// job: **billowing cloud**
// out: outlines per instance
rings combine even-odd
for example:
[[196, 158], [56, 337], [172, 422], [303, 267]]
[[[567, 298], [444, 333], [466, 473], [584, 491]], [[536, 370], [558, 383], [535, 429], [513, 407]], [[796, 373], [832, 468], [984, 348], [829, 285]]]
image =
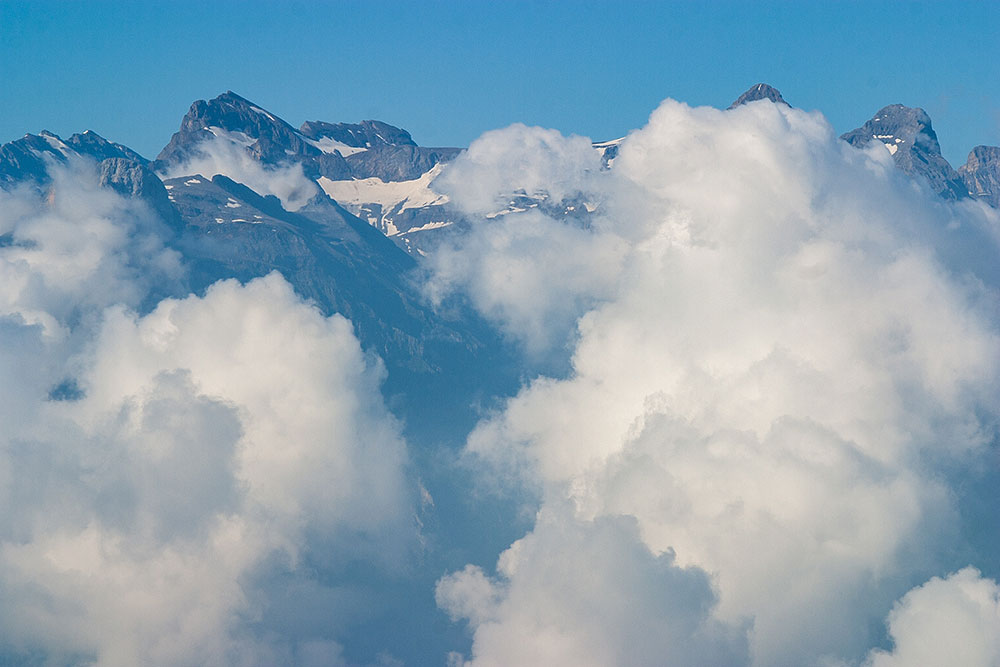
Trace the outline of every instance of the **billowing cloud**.
[[27, 183], [12, 191], [0, 190], [0, 294], [0, 314], [17, 317], [28, 323], [40, 323], [50, 337], [68, 333], [59, 323], [71, 321], [85, 312], [116, 303], [137, 307], [153, 287], [175, 284], [183, 272], [179, 254], [166, 246], [168, 234], [156, 216], [139, 200], [125, 199], [109, 189], [100, 187], [97, 166], [90, 160], [73, 157], [65, 167], [53, 164], [50, 168], [51, 182], [42, 188]]
[[400, 576], [420, 542], [414, 511], [416, 491], [399, 425], [384, 407], [379, 391], [384, 372], [380, 362], [364, 353], [347, 319], [323, 316], [276, 273], [247, 283], [219, 282], [202, 295], [148, 302], [159, 279], [180, 277], [182, 268], [143, 207], [96, 188], [78, 174], [64, 178], [56, 173], [52, 192], [39, 195], [27, 190], [0, 194], [10, 206], [0, 208], [6, 242], [0, 249], [0, 269], [8, 279], [0, 292], [0, 574], [0, 659], [107, 665], [164, 664], [345, 664], [343, 641], [353, 623], [377, 611], [364, 576], [346, 573], [361, 563], [383, 580]]
[[[438, 303], [457, 291], [466, 294], [478, 310], [536, 355], [563, 346], [574, 330], [576, 319], [598, 300], [608, 295], [621, 270], [627, 247], [615, 233], [608, 233], [598, 221], [591, 226], [584, 212], [595, 207], [605, 197], [606, 175], [601, 173], [601, 159], [585, 137], [564, 137], [555, 131], [516, 125], [507, 129], [487, 132], [456, 158], [434, 182], [434, 188], [450, 196], [454, 206], [472, 216], [490, 220], [453, 242], [445, 241], [427, 260], [428, 276], [424, 287], [432, 302]], [[571, 213], [555, 219], [542, 212], [547, 208]]]
[[[752, 664], [791, 665], [862, 658], [879, 638], [870, 631], [914, 581], [953, 568], [963, 504], [958, 479], [994, 466], [1000, 363], [995, 262], [972, 260], [996, 255], [997, 214], [978, 203], [946, 204], [895, 170], [886, 151], [858, 151], [840, 141], [822, 116], [763, 102], [723, 111], [666, 101], [621, 146], [612, 171], [595, 172], [561, 160], [580, 142], [518, 127], [495, 133], [476, 147], [474, 171], [459, 162], [442, 176], [455, 203], [466, 197], [461, 174], [487, 174], [468, 186], [468, 209], [483, 214], [436, 259], [430, 285], [439, 298], [457, 292], [524, 341], [565, 339], [565, 318], [574, 317], [577, 337], [567, 377], [537, 377], [471, 433], [465, 452], [489, 475], [532, 487], [541, 499], [539, 527], [551, 540], [532, 535], [532, 558], [571, 580], [561, 590], [619, 585], [622, 570], [597, 566], [575, 570], [570, 554], [580, 551], [569, 527], [624, 517], [634, 521], [641, 544], [655, 557], [672, 553], [675, 567], [701, 570], [718, 592], [710, 617], [729, 628], [747, 627]], [[512, 641], [533, 613], [536, 627], [589, 627], [587, 633], [563, 632], [559, 656], [522, 639], [521, 663], [571, 664], [582, 654], [603, 665], [622, 661], [590, 648], [603, 640], [614, 647], [625, 627], [649, 619], [641, 611], [590, 627], [584, 607], [551, 608], [518, 593], [534, 583], [534, 568], [509, 570], [501, 561], [497, 579], [471, 568], [441, 579], [438, 601], [454, 616], [468, 619], [474, 632], [473, 663], [503, 664]], [[559, 192], [575, 192], [599, 205], [586, 223], [533, 210], [488, 217], [485, 209], [515, 190], [543, 192], [547, 174]], [[660, 635], [651, 631], [628, 643], [635, 656], [659, 646]], [[668, 600], [671, 587], [651, 578], [647, 585]], [[508, 237], [532, 238], [520, 246], [496, 241]], [[994, 552], [973, 554], [996, 565]], [[583, 264], [596, 267], [575, 281]]]
[[455, 195], [454, 205], [467, 213], [487, 215], [506, 209], [512, 196], [518, 195], [537, 196], [543, 195], [552, 201], [559, 202], [593, 189], [591, 179], [597, 177], [601, 167], [601, 157], [592, 149], [590, 140], [582, 136], [565, 137], [556, 131], [516, 124], [505, 129], [487, 132], [460, 154], [434, 182], [435, 189], [450, 196]]
[[943, 579], [936, 577], [911, 591], [894, 607], [888, 618], [889, 632], [894, 644], [893, 651], [873, 651], [866, 663], [867, 667], [907, 667], [917, 665], [932, 667], [955, 665], [974, 667], [987, 667], [1000, 663], [1000, 589], [994, 581], [983, 578], [978, 571], [970, 566]]
[[709, 615], [716, 600], [708, 577], [701, 569], [677, 567], [670, 551], [653, 555], [640, 539], [634, 518], [604, 516], [591, 521], [580, 521], [554, 507], [542, 511], [532, 532], [512, 545], [499, 559], [497, 578], [488, 577], [479, 567], [471, 566], [442, 578], [437, 585], [437, 602], [455, 619], [466, 619], [475, 632], [472, 659], [464, 664], [478, 667], [510, 665], [731, 665], [745, 663], [747, 648], [741, 627], [727, 627]]
[[318, 185], [305, 176], [302, 165], [298, 163], [283, 164], [279, 166], [266, 166], [246, 151], [245, 135], [225, 131], [214, 127], [215, 136], [197, 144], [195, 153], [187, 160], [179, 164], [167, 164], [162, 175], [166, 179], [199, 174], [208, 180], [219, 173], [247, 186], [261, 195], [275, 195], [287, 210], [296, 211], [320, 193]]

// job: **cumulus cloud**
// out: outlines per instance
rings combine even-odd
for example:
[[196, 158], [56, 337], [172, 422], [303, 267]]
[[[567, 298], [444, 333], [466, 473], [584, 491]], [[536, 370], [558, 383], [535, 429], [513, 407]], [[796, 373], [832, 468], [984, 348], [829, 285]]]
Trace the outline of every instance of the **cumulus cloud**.
[[[539, 493], [542, 515], [567, 503], [574, 509], [546, 520], [570, 524], [631, 517], [642, 545], [653, 555], [674, 554], [676, 566], [704, 571], [718, 591], [711, 617], [730, 628], [747, 626], [751, 663], [762, 665], [806, 665], [821, 660], [859, 660], [878, 639], [870, 631], [912, 579], [952, 568], [962, 502], [954, 478], [995, 462], [1000, 343], [996, 303], [998, 281], [990, 263], [965, 260], [996, 253], [997, 216], [981, 205], [945, 204], [895, 170], [886, 151], [859, 151], [840, 141], [822, 116], [764, 102], [723, 111], [667, 101], [652, 114], [648, 124], [625, 139], [611, 171], [595, 172], [559, 162], [578, 142], [543, 131], [527, 142], [525, 127], [494, 133], [478, 148], [468, 198], [481, 215], [432, 262], [431, 289], [466, 295], [482, 312], [527, 341], [564, 337], [565, 317], [575, 318], [577, 339], [568, 376], [535, 378], [470, 435], [465, 451], [491, 478], [502, 472]], [[489, 638], [515, 635], [523, 614], [544, 614], [546, 623], [587, 628], [586, 611], [548, 610], [513, 593], [533, 575], [499, 566], [503, 586], [469, 568], [442, 580], [438, 600], [455, 616], [471, 619], [474, 662], [504, 662], [504, 643]], [[487, 218], [485, 211], [512, 190], [541, 191], [546, 173], [560, 189], [600, 203], [586, 224], [537, 210]], [[604, 665], [617, 660], [586, 648], [646, 618], [637, 612], [581, 635], [561, 634], [567, 657], [577, 650]], [[546, 552], [553, 568], [567, 559], [573, 540], [565, 532]], [[580, 256], [597, 269], [574, 283], [564, 272]], [[533, 239], [519, 247], [495, 241], [529, 228]], [[620, 571], [593, 567], [594, 576], [611, 586]], [[448, 196], [463, 201], [462, 178], [453, 176]], [[528, 275], [531, 283], [506, 290], [491, 288]], [[541, 647], [523, 662], [547, 662], [547, 648]], [[550, 239], [563, 258], [539, 251]], [[652, 631], [636, 642], [659, 640]]]
[[488, 577], [479, 567], [471, 566], [440, 579], [436, 592], [439, 605], [455, 619], [466, 619], [475, 633], [471, 660], [463, 663], [470, 666], [530, 664], [561, 665], [731, 665], [745, 663], [746, 643], [740, 627], [727, 627], [709, 616], [716, 599], [708, 577], [701, 569], [677, 567], [670, 552], [653, 555], [640, 539], [634, 518], [605, 516], [592, 521], [580, 521], [554, 507], [542, 511], [532, 532], [512, 545], [499, 559], [497, 578]]
[[[342, 642], [353, 622], [372, 614], [376, 601], [365, 593], [366, 579], [348, 571], [360, 562], [384, 579], [399, 576], [420, 542], [414, 512], [416, 491], [399, 425], [384, 406], [378, 389], [385, 373], [379, 361], [364, 353], [347, 319], [323, 316], [276, 273], [244, 284], [224, 280], [202, 295], [153, 301], [158, 281], [183, 279], [183, 268], [144, 207], [98, 187], [85, 163], [64, 174], [54, 170], [52, 190], [2, 192], [0, 268], [6, 278], [0, 291], [0, 601], [0, 660], [48, 661], [53, 664], [346, 664]], [[293, 615], [274, 611], [291, 607], [303, 622], [287, 626]]]
[[[621, 239], [598, 224], [592, 227], [585, 213], [605, 197], [606, 178], [602, 178], [600, 157], [592, 148], [589, 140], [580, 136], [566, 137], [553, 130], [514, 125], [507, 129], [487, 132], [449, 164], [434, 183], [434, 188], [448, 195], [453, 205], [474, 218], [486, 218], [490, 223], [477, 225], [472, 233], [444, 243], [426, 261], [428, 272], [424, 290], [436, 305], [457, 292], [466, 295], [478, 310], [536, 355], [562, 346], [571, 335], [577, 318], [598, 300], [608, 295], [622, 268], [626, 248]], [[547, 209], [570, 214], [555, 218], [542, 212]]]
[[516, 124], [505, 129], [487, 132], [475, 141], [452, 162], [434, 182], [435, 189], [450, 196], [454, 205], [467, 213], [489, 214], [504, 210], [514, 195], [542, 196], [557, 202], [568, 199], [585, 190], [591, 190], [590, 179], [596, 177], [601, 168], [601, 157], [592, 149], [590, 140], [580, 136], [565, 137], [557, 131]]
[[961, 665], [972, 667], [988, 667], [1000, 663], [1000, 588], [995, 581], [983, 578], [977, 570], [969, 566], [943, 579], [936, 577], [906, 594], [888, 616], [889, 632], [895, 646], [891, 652], [873, 651], [865, 664], [869, 667], [907, 667], [919, 665], [930, 667]]
[[180, 255], [167, 246], [168, 236], [162, 224], [143, 202], [124, 198], [109, 189], [100, 187], [96, 165], [87, 159], [71, 159], [66, 167], [54, 164], [49, 167], [51, 183], [42, 188], [29, 183], [10, 191], [0, 190], [0, 238], [6, 239], [0, 246], [0, 314], [17, 317], [28, 323], [39, 323], [50, 337], [67, 333], [60, 323], [67, 322], [85, 312], [116, 303], [137, 307], [154, 285], [174, 285], [183, 274]]
[[219, 173], [247, 186], [261, 195], [275, 195], [288, 211], [297, 211], [320, 192], [316, 183], [305, 176], [302, 165], [297, 163], [277, 166], [266, 166], [246, 152], [246, 145], [231, 133], [215, 128], [215, 136], [197, 144], [195, 153], [184, 162], [177, 164], [168, 164], [163, 171], [163, 177], [170, 178], [199, 174], [208, 180]]

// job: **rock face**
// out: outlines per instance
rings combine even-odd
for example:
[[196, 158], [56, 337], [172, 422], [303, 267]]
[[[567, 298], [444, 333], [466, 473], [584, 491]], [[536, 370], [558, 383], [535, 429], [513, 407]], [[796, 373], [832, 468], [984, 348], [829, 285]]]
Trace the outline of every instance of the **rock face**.
[[962, 179], [941, 154], [939, 143], [928, 116], [923, 109], [894, 104], [885, 107], [861, 127], [842, 135], [842, 139], [857, 147], [862, 147], [873, 141], [882, 142], [892, 155], [897, 166], [912, 177], [924, 179], [937, 194], [946, 199], [960, 199], [968, 196], [969, 191]]
[[147, 160], [137, 153], [122, 145], [109, 141], [89, 130], [81, 134], [75, 134], [65, 141], [53, 133], [43, 131], [38, 135], [27, 134], [22, 138], [0, 146], [0, 184], [28, 181], [43, 184], [49, 182], [48, 163], [66, 164], [69, 157], [89, 157], [99, 161], [111, 158], [119, 158], [142, 165], [148, 164]]
[[210, 101], [200, 100], [194, 102], [182, 120], [180, 128], [157, 158], [157, 163], [182, 163], [196, 152], [198, 144], [215, 137], [228, 138], [244, 144], [249, 153], [263, 162], [274, 164], [293, 158], [317, 157], [323, 152], [310, 143], [289, 124], [234, 93], [229, 90]]
[[[264, 166], [273, 168], [288, 164], [299, 164], [308, 178], [318, 181], [323, 189], [352, 213], [361, 216], [405, 251], [414, 255], [433, 244], [459, 216], [446, 207], [446, 198], [426, 195], [432, 169], [452, 159], [461, 149], [418, 146], [407, 131], [379, 121], [366, 120], [356, 124], [307, 121], [297, 130], [280, 118], [230, 91], [210, 100], [195, 101], [185, 116], [178, 131], [157, 158], [154, 168], [162, 173], [173, 172], [204, 150], [203, 142], [215, 140], [228, 142]], [[412, 192], [420, 194], [414, 199], [408, 195]], [[351, 185], [356, 181], [364, 181], [359, 186]]]
[[330, 123], [322, 121], [307, 121], [303, 123], [299, 130], [302, 135], [317, 141], [327, 138], [350, 147], [361, 148], [369, 148], [379, 146], [416, 146], [409, 133], [403, 130], [379, 121], [371, 120], [365, 120], [357, 124], [337, 123]]
[[1000, 207], [1000, 147], [992, 146], [977, 146], [970, 153], [966, 163], [957, 169], [959, 174], [972, 197], [982, 200], [995, 207]]
[[183, 226], [183, 222], [177, 210], [171, 202], [163, 183], [146, 165], [141, 162], [120, 157], [110, 157], [100, 162], [100, 185], [110, 188], [127, 197], [144, 200], [172, 229], [178, 230]]
[[[188, 288], [198, 291], [220, 278], [250, 279], [277, 270], [325, 313], [340, 312], [351, 319], [365, 348], [378, 353], [388, 368], [387, 394], [431, 395], [439, 407], [456, 411], [455, 429], [465, 428], [458, 414], [470, 402], [469, 390], [517, 380], [503, 375], [508, 352], [487, 326], [457, 305], [455, 315], [443, 316], [427, 307], [410, 281], [416, 256], [465, 222], [433, 188], [434, 177], [460, 149], [419, 147], [407, 131], [377, 120], [353, 124], [309, 121], [296, 128], [270, 112], [230, 91], [212, 100], [193, 103], [178, 129], [155, 162], [89, 131], [64, 140], [46, 131], [0, 146], [0, 188], [27, 181], [46, 187], [52, 165], [93, 159], [101, 185], [146, 204], [167, 223], [173, 236], [169, 241], [181, 254], [188, 269]], [[958, 200], [969, 193], [995, 206], [1000, 205], [1000, 148], [977, 146], [958, 174], [943, 158], [929, 119], [924, 111], [893, 104], [842, 138], [857, 147], [875, 140], [885, 145], [902, 171], [927, 181], [942, 197]], [[263, 172], [297, 164], [316, 186], [315, 196], [292, 213], [273, 196], [265, 196], [228, 176], [187, 174], [163, 182], [163, 168], [184, 164], [209, 142], [223, 141], [260, 164]], [[493, 216], [533, 208], [586, 220], [591, 208], [582, 198], [551, 201], [543, 194], [512, 193], [508, 207]], [[730, 108], [761, 100], [787, 104], [775, 88], [758, 83], [738, 98]], [[606, 168], [612, 168], [622, 139], [594, 144]], [[403, 416], [417, 424], [426, 417], [417, 412]], [[419, 399], [401, 402], [410, 407], [426, 405]]]
[[758, 83], [739, 96], [727, 109], [733, 109], [739, 106], [752, 102], [760, 100], [769, 100], [775, 103], [790, 106], [783, 98], [778, 90], [767, 84], [763, 83]]

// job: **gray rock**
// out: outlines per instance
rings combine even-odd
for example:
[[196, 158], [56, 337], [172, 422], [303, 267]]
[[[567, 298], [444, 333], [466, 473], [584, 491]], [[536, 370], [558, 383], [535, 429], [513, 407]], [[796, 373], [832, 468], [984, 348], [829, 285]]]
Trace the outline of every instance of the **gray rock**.
[[404, 130], [376, 120], [364, 120], [357, 124], [339, 123], [330, 123], [322, 121], [308, 121], [302, 124], [299, 130], [302, 135], [314, 140], [329, 138], [349, 146], [359, 148], [367, 148], [381, 146], [416, 146], [409, 133]]
[[406, 394], [410, 399], [401, 404], [402, 416], [416, 428], [440, 428], [423, 406], [427, 396], [433, 396], [437, 408], [471, 422], [470, 397], [478, 380], [467, 372], [474, 367], [489, 375], [485, 382], [506, 382], [505, 347], [487, 325], [466, 310], [452, 317], [430, 309], [411, 281], [410, 273], [417, 267], [415, 261], [388, 238], [321, 194], [295, 213], [285, 210], [275, 196], [263, 196], [221, 175], [210, 180], [193, 176], [166, 180], [165, 185], [185, 224], [178, 246], [191, 273], [191, 288], [198, 292], [219, 279], [234, 277], [244, 281], [278, 270], [293, 286], [298, 294], [314, 302], [325, 314], [340, 313], [350, 319], [364, 348], [376, 352], [388, 367], [387, 395]]
[[994, 146], [977, 146], [971, 151], [965, 164], [959, 167], [958, 172], [972, 197], [982, 200], [995, 207], [1000, 208], [1000, 147]]
[[218, 128], [230, 132], [241, 132], [254, 141], [247, 149], [251, 155], [265, 163], [272, 164], [310, 157], [318, 157], [322, 152], [310, 143], [296, 130], [283, 120], [231, 91], [227, 92], [209, 101], [201, 100], [194, 102], [182, 120], [179, 130], [157, 157], [157, 168], [168, 163], [177, 164], [182, 163], [196, 152], [199, 144], [216, 136], [207, 128]]
[[[387, 183], [416, 180], [440, 163], [453, 159], [462, 149], [417, 146], [407, 131], [377, 120], [366, 120], [356, 124], [307, 121], [297, 130], [280, 118], [232, 92], [228, 92], [212, 100], [194, 102], [178, 130], [152, 166], [162, 173], [168, 166], [180, 164], [197, 153], [199, 144], [216, 136], [208, 127], [242, 133], [242, 138], [250, 142], [245, 148], [249, 156], [269, 166], [291, 163], [300, 163], [306, 176], [313, 179], [323, 177], [335, 181], [377, 178]], [[401, 249], [413, 254], [440, 234], [441, 223], [453, 221], [457, 216], [445, 207], [435, 205], [424, 210], [409, 208], [397, 212], [382, 211], [379, 203], [369, 202], [352, 208], [353, 213], [362, 214], [382, 231], [398, 230], [392, 241]], [[419, 245], [404, 236], [411, 229], [422, 229]], [[335, 141], [353, 150], [341, 150], [328, 146], [319, 147], [326, 138]]]
[[27, 134], [22, 138], [0, 146], [0, 184], [32, 181], [38, 184], [45, 184], [51, 180], [48, 171], [49, 164], [66, 164], [68, 157], [72, 155], [92, 158], [98, 162], [111, 158], [120, 158], [144, 165], [149, 162], [136, 152], [122, 145], [109, 141], [89, 130], [81, 134], [75, 134], [65, 141], [51, 132], [43, 131], [38, 135]]
[[440, 162], [449, 162], [462, 150], [457, 148], [434, 148], [405, 145], [401, 146], [384, 146], [353, 154], [345, 158], [353, 178], [378, 178], [386, 182], [413, 180], [418, 178]]
[[179, 214], [170, 199], [162, 181], [143, 163], [121, 157], [110, 157], [100, 162], [100, 185], [110, 188], [127, 197], [144, 200], [165, 222], [178, 231], [183, 224]]
[[969, 196], [969, 191], [962, 179], [941, 154], [940, 147], [929, 117], [923, 109], [894, 104], [885, 107], [861, 127], [844, 134], [840, 138], [857, 147], [862, 147], [874, 141], [884, 144], [891, 153], [897, 167], [911, 176], [925, 180], [938, 195], [946, 199], [956, 200]]
[[64, 142], [79, 154], [89, 156], [99, 161], [111, 158], [120, 158], [146, 165], [150, 161], [126, 146], [109, 141], [90, 129], [81, 134], [74, 134]]
[[782, 104], [790, 106], [783, 98], [778, 90], [767, 84], [763, 83], [758, 83], [750, 88], [736, 99], [727, 109], [733, 109], [739, 106], [752, 102], [762, 100], [769, 100], [777, 104]]
[[46, 137], [57, 137], [44, 131], [39, 135], [27, 134], [22, 138], [0, 146], [0, 184], [12, 184], [24, 181], [34, 181], [38, 183], [45, 183], [49, 181], [48, 162], [66, 163], [66, 157], [62, 152], [53, 147]]

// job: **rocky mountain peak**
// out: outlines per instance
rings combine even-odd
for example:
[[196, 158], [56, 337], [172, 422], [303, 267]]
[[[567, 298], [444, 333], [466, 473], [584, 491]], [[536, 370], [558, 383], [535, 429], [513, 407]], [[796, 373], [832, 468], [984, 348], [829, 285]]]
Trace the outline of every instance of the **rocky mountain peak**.
[[985, 201], [995, 207], [1000, 207], [1000, 147], [980, 145], [974, 148], [970, 153], [965, 164], [958, 168], [958, 172], [964, 183], [973, 197]]
[[923, 109], [897, 104], [885, 106], [862, 126], [842, 135], [841, 138], [856, 147], [862, 147], [874, 141], [884, 144], [899, 168], [911, 176], [925, 178], [935, 192], [946, 199], [960, 199], [968, 196], [968, 190], [959, 175], [941, 154], [940, 146], [929, 117]]
[[732, 109], [750, 102], [762, 100], [769, 100], [777, 104], [783, 104], [790, 107], [777, 89], [765, 83], [758, 83], [751, 87], [736, 99], [727, 109]]
[[196, 100], [182, 120], [180, 128], [157, 158], [158, 162], [182, 162], [196, 152], [197, 145], [214, 137], [225, 136], [243, 141], [250, 152], [264, 162], [274, 163], [285, 160], [291, 155], [316, 157], [322, 152], [309, 143], [288, 123], [250, 101], [228, 90], [212, 100]]
[[317, 141], [326, 138], [342, 143], [349, 147], [368, 148], [381, 145], [398, 146], [417, 146], [407, 131], [377, 120], [364, 120], [357, 124], [341, 123], [330, 123], [322, 121], [307, 121], [303, 123], [299, 130], [302, 135]]
[[925, 152], [940, 155], [940, 146], [929, 117], [922, 108], [909, 107], [899, 104], [894, 104], [884, 107], [862, 126], [840, 137], [855, 146], [861, 146], [877, 139], [885, 143], [892, 154], [897, 154], [891, 146], [896, 145], [897, 149], [904, 145], [918, 146]]

